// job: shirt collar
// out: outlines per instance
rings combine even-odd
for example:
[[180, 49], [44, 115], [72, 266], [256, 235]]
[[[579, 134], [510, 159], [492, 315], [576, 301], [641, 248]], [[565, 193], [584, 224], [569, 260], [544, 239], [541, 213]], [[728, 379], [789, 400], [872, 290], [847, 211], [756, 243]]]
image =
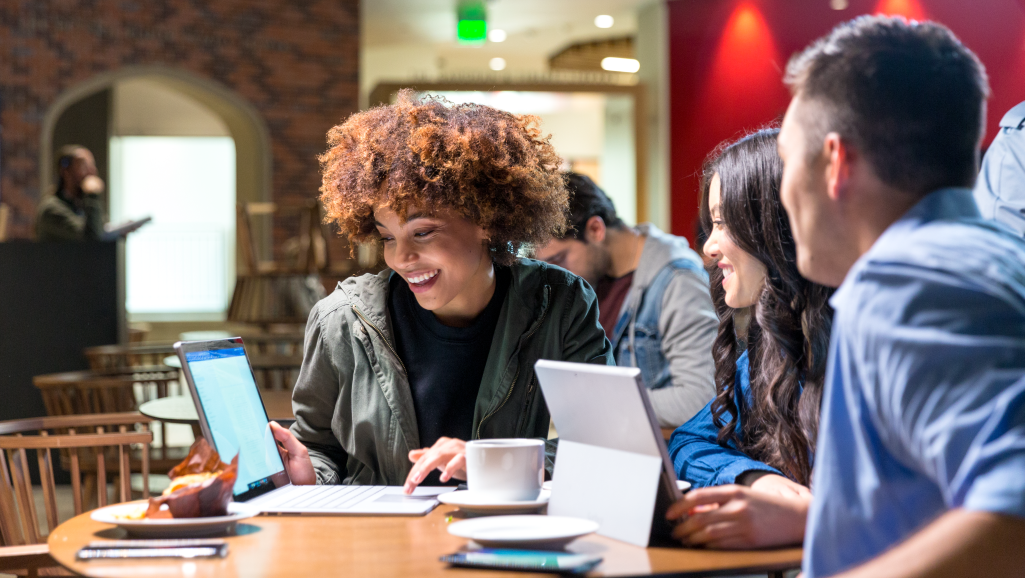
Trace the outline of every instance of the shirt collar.
[[981, 218], [977, 205], [974, 200], [972, 189], [964, 188], [943, 188], [928, 194], [885, 230], [869, 250], [856, 261], [830, 300], [830, 305], [836, 310], [844, 304], [850, 287], [855, 283], [862, 271], [872, 259], [875, 254], [887, 248], [902, 243], [901, 239], [920, 227], [935, 220], [945, 220]]

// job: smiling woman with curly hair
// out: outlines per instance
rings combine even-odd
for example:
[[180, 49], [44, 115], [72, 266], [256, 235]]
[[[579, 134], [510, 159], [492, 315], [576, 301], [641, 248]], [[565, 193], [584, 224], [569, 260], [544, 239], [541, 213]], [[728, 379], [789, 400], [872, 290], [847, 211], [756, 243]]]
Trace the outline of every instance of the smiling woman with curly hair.
[[[595, 294], [585, 282], [564, 270], [517, 256], [523, 245], [540, 244], [564, 232], [568, 198], [557, 155], [534, 117], [515, 115], [477, 104], [455, 105], [408, 91], [400, 92], [396, 104], [357, 113], [328, 133], [329, 150], [320, 157], [323, 173], [321, 196], [327, 215], [354, 242], [382, 242], [387, 271], [348, 279], [312, 310], [307, 326], [303, 366], [292, 397], [296, 421], [290, 431], [273, 425], [292, 483], [403, 484], [409, 493], [421, 484], [434, 485], [465, 478], [465, 441], [475, 438], [546, 438], [550, 418], [532, 369], [536, 359], [549, 359], [614, 364], [610, 346], [599, 323]], [[555, 448], [549, 443], [547, 468]]]
[[322, 199], [329, 220], [335, 221], [355, 242], [376, 239], [374, 207], [386, 204], [404, 218], [410, 206], [450, 208], [487, 232], [489, 249], [496, 263], [511, 264], [522, 244], [538, 244], [564, 232], [568, 194], [558, 167], [561, 160], [539, 128], [537, 117], [515, 115], [485, 106], [470, 104], [450, 106], [438, 98], [418, 98], [409, 90], [401, 92], [396, 105], [380, 107], [355, 115], [328, 133], [330, 148], [320, 159], [323, 169]]

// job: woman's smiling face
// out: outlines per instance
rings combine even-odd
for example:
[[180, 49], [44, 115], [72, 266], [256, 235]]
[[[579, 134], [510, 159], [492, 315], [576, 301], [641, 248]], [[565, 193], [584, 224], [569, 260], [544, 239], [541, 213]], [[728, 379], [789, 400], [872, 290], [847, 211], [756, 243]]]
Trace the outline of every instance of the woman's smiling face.
[[749, 307], [757, 303], [765, 284], [767, 269], [762, 262], [736, 245], [728, 234], [728, 224], [723, 222], [720, 209], [721, 191], [721, 180], [718, 174], [714, 174], [710, 182], [708, 197], [709, 211], [712, 221], [712, 228], [703, 248], [705, 255], [714, 260], [723, 273], [723, 288], [725, 292], [725, 302], [730, 308], [739, 309]]
[[494, 269], [486, 244], [487, 235], [482, 228], [451, 209], [443, 208], [427, 212], [423, 207], [410, 207], [405, 221], [391, 207], [379, 206], [374, 211], [375, 224], [383, 242], [385, 263], [405, 280], [421, 307], [434, 313], [442, 323], [459, 326], [470, 322], [485, 308], [494, 292]]

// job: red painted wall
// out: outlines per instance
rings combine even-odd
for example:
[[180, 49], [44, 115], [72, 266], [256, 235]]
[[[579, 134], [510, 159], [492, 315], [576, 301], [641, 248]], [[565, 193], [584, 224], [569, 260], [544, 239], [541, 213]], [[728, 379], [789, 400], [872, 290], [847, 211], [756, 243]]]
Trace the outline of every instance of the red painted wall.
[[850, 0], [848, 9], [837, 11], [830, 8], [830, 0], [669, 0], [669, 15], [672, 232], [693, 239], [697, 223], [700, 167], [707, 154], [722, 141], [781, 118], [791, 97], [780, 80], [788, 58], [841, 22], [863, 14], [885, 12], [935, 20], [948, 26], [986, 65], [992, 89], [988, 116], [986, 146], [995, 134], [1002, 114], [1025, 98], [1025, 0], [987, 0], [978, 3], [961, 0]]

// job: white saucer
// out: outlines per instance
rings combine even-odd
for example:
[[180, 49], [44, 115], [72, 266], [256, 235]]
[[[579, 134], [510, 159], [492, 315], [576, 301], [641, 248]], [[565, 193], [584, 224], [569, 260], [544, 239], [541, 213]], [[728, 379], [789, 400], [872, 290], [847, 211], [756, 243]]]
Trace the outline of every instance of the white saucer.
[[458, 507], [463, 511], [473, 514], [501, 514], [534, 513], [546, 505], [550, 497], [550, 491], [542, 489], [535, 500], [497, 502], [480, 498], [478, 494], [465, 490], [461, 490], [444, 494], [438, 496], [438, 500], [445, 504]]
[[580, 518], [553, 516], [521, 515], [519, 516], [498, 516], [470, 519], [453, 523], [448, 526], [449, 533], [456, 536], [470, 539], [482, 546], [490, 547], [536, 548], [549, 549], [561, 548], [577, 538], [593, 533], [599, 529], [599, 523]]
[[248, 504], [233, 502], [228, 504], [229, 515], [216, 517], [188, 518], [147, 519], [131, 520], [118, 518], [117, 515], [146, 509], [149, 503], [145, 501], [137, 501], [104, 507], [93, 511], [90, 516], [93, 520], [103, 523], [114, 524], [124, 529], [131, 535], [150, 538], [164, 537], [173, 538], [200, 537], [233, 533], [239, 521], [258, 515], [260, 510]]
[[[691, 489], [692, 485], [690, 482], [682, 480], [677, 480], [677, 487], [681, 492], [685, 492]], [[550, 480], [544, 482], [542, 486], [543, 490], [551, 491], [552, 487], [552, 481]]]

